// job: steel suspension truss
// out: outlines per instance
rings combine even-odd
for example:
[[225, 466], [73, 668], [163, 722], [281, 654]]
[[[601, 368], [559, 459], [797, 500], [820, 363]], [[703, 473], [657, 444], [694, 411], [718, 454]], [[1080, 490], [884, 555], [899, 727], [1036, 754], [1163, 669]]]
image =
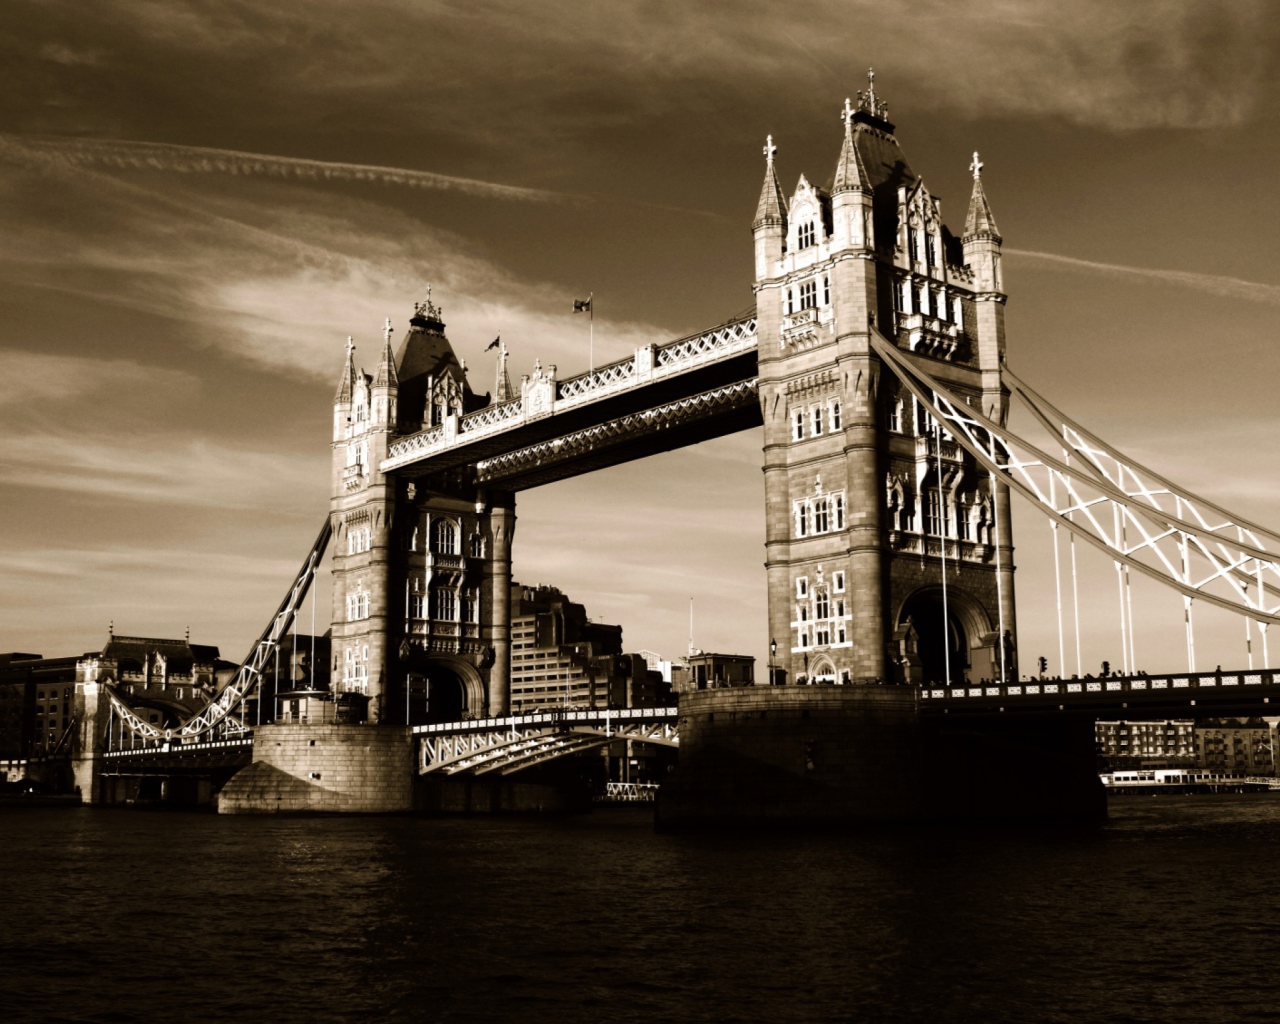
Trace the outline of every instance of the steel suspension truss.
[[1181, 593], [1187, 601], [1199, 600], [1242, 615], [1263, 625], [1280, 622], [1280, 534], [1245, 520], [1171, 482], [1117, 450], [1064, 415], [1003, 366], [1001, 380], [1055, 438], [1064, 455], [1059, 459], [992, 420], [873, 330], [872, 345], [883, 362], [948, 434], [994, 477], [1000, 479], [1060, 527], [1106, 553], [1108, 557]]
[[315, 578], [332, 533], [332, 523], [327, 517], [313, 546], [281, 604], [265, 630], [235, 673], [200, 710], [176, 728], [166, 728], [145, 720], [123, 699], [112, 684], [107, 684], [105, 690], [110, 700], [110, 715], [145, 745], [172, 742], [189, 743], [209, 734], [216, 739], [233, 739], [250, 733], [250, 727], [236, 711], [258, 686], [264, 670], [276, 655], [281, 641], [289, 631]]
[[[506, 775], [553, 759], [599, 747], [620, 739], [671, 747], [679, 745], [678, 730], [674, 707], [650, 710], [634, 709], [628, 712], [578, 712], [571, 719], [540, 721], [524, 724], [510, 720], [487, 723], [459, 723], [468, 727], [460, 731], [424, 732], [419, 736], [419, 773], [464, 774], [480, 775], [496, 772]], [[538, 715], [538, 719], [552, 719], [556, 716]]]

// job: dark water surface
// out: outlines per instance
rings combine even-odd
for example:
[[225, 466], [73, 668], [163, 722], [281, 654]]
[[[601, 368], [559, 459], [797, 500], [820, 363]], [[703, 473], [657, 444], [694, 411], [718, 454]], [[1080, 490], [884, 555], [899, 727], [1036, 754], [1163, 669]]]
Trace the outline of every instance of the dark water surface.
[[1238, 1022], [1280, 1020], [1280, 798], [1240, 796], [1117, 799], [1106, 827], [1068, 831], [917, 829], [851, 835], [655, 836], [645, 812], [622, 808], [574, 818], [511, 819], [317, 818], [272, 819], [98, 809], [0, 810], [0, 1021], [188, 1022], [469, 1021], [731, 1021]]

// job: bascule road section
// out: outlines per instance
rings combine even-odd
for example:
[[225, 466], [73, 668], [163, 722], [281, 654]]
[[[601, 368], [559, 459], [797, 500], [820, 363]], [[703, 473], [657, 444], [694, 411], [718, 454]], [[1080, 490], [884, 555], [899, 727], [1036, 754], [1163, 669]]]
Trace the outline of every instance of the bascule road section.
[[[740, 821], [1096, 818], [1105, 812], [1093, 733], [1096, 718], [1269, 715], [1277, 695], [1265, 630], [1280, 620], [1280, 535], [1164, 479], [1076, 423], [1012, 371], [1017, 345], [1006, 345], [1002, 243], [976, 152], [963, 221], [954, 231], [899, 143], [886, 106], [871, 80], [833, 116], [830, 164], [784, 193], [777, 144], [765, 141], [763, 181], [753, 220], [750, 308], [711, 326], [574, 375], [537, 360], [515, 384], [500, 340], [491, 387], [481, 393], [447, 337], [444, 312], [428, 293], [402, 327], [388, 320], [366, 371], [350, 338], [332, 403], [330, 512], [315, 546], [257, 645], [195, 715], [172, 722], [135, 705], [127, 688], [99, 674], [83, 679], [77, 776], [88, 799], [104, 773], [194, 776], [204, 763], [218, 797], [223, 812], [483, 810], [562, 806], [565, 787], [608, 756], [620, 764], [680, 753], [657, 793], [657, 821], [670, 828]], [[760, 430], [767, 618], [768, 674], [694, 678], [671, 700], [634, 683], [618, 688], [583, 650], [622, 630], [565, 617], [563, 595], [534, 615], [511, 571], [519, 492], [750, 428]], [[1019, 661], [1011, 500], [1016, 493], [1052, 527], [1057, 567], [1061, 540], [1070, 547], [1071, 584], [1057, 580], [1059, 596], [1075, 587], [1075, 543], [1103, 552], [1118, 595], [1122, 673], [1101, 678], [1034, 679]], [[1130, 577], [1139, 573], [1181, 595], [1187, 640], [1187, 673], [1145, 676], [1136, 660]], [[1194, 612], [1205, 604], [1240, 615], [1262, 661], [1246, 671], [1195, 671]], [[332, 602], [324, 635], [298, 640], [299, 616], [324, 553], [331, 557]], [[1008, 429], [1015, 401], [1045, 438], [1034, 442]], [[1059, 672], [1070, 673], [1059, 599]]]

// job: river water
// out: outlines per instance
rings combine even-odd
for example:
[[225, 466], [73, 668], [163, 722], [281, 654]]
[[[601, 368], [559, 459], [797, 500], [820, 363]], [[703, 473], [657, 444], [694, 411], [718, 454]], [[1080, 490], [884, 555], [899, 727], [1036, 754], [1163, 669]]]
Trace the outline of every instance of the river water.
[[0, 1021], [126, 1022], [567, 1021], [727, 1021], [1238, 1022], [1280, 1019], [1280, 799], [1264, 796], [1119, 798], [1103, 827], [1065, 830], [914, 828], [843, 834], [656, 836], [645, 811], [624, 807], [569, 818], [257, 818], [103, 809], [0, 809]]

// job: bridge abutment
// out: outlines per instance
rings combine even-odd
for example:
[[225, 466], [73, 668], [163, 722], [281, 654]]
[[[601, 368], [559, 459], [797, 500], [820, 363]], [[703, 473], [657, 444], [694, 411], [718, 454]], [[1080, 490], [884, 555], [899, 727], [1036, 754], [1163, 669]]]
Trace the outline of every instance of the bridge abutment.
[[959, 821], [1101, 820], [1106, 814], [1105, 794], [1096, 770], [1092, 721], [1067, 715], [956, 717], [922, 715], [916, 688], [907, 686], [784, 686], [699, 691], [680, 695], [680, 762], [658, 792], [657, 826], [668, 829], [760, 824], [858, 824], [954, 820]]
[[336, 724], [332, 725], [280, 724], [259, 727], [254, 734], [254, 761], [234, 775], [217, 796], [217, 810], [223, 814], [304, 813], [393, 813], [413, 810], [414, 747], [408, 727]]

